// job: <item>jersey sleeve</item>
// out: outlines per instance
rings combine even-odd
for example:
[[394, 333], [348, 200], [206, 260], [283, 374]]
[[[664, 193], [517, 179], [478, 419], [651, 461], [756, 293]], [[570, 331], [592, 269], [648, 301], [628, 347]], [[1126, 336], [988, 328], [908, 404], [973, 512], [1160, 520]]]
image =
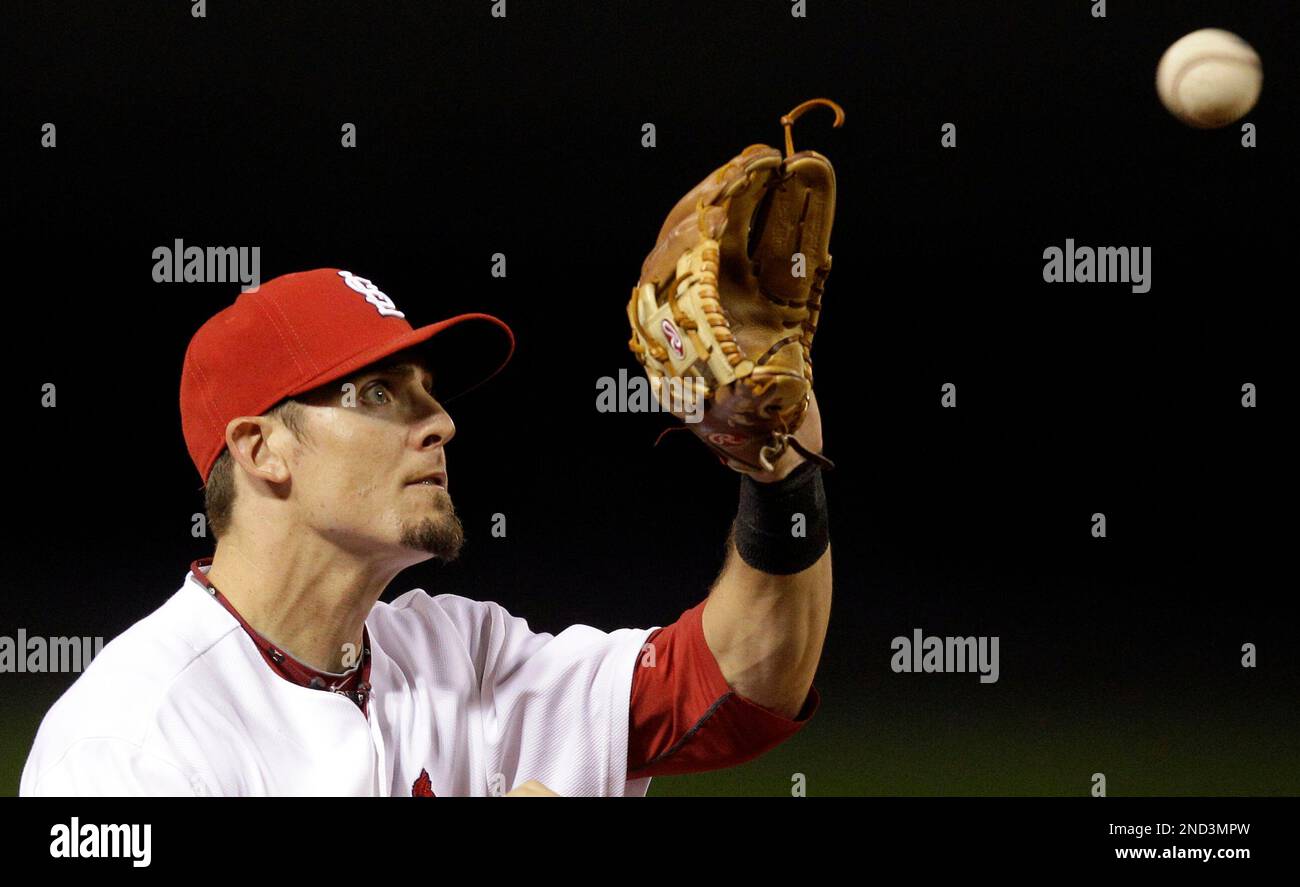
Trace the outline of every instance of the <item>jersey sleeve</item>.
[[479, 634], [477, 655], [481, 663], [480, 706], [488, 772], [500, 777], [499, 791], [507, 791], [532, 778], [564, 796], [644, 795], [649, 780], [627, 780], [627, 745], [632, 673], [650, 630], [620, 629], [608, 633], [586, 625], [573, 625], [556, 634], [532, 632], [525, 620], [512, 615], [496, 603], [484, 602], [485, 631]]
[[777, 714], [732, 691], [704, 637], [702, 617], [705, 601], [686, 611], [677, 622], [649, 635], [647, 653], [640, 656], [633, 676], [629, 717], [628, 766], [630, 779], [690, 773], [724, 768], [752, 760], [799, 732], [821, 703], [816, 687], [811, 687], [800, 713], [793, 719]]
[[30, 759], [22, 775], [19, 795], [35, 797], [88, 797], [193, 796], [207, 793], [202, 786], [190, 780], [179, 767], [129, 741], [118, 738], [90, 738], [75, 742], [52, 763], [37, 772], [39, 765]]

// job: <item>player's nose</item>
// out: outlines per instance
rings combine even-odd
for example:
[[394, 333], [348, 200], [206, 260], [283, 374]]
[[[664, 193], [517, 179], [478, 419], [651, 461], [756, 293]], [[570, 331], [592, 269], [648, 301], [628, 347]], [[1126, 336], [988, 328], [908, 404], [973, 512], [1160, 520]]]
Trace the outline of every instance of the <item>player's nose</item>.
[[456, 427], [449, 413], [439, 404], [435, 402], [434, 408], [420, 422], [417, 428], [417, 433], [421, 448], [429, 448], [446, 445], [455, 435]]

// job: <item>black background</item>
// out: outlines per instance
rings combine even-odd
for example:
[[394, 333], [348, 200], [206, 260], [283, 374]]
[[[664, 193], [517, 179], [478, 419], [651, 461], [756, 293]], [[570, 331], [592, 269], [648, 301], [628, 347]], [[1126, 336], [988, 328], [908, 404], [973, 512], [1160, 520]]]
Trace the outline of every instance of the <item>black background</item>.
[[[1283, 427], [1295, 404], [1281, 372], [1291, 359], [1297, 139], [1294, 5], [1281, 2], [1110, 3], [1106, 19], [1092, 18], [1089, 2], [809, 2], [807, 19], [793, 19], [782, 0], [564, 4], [509, 0], [507, 19], [492, 19], [489, 3], [212, 3], [199, 21], [184, 2], [6, 7], [7, 315], [2, 367], [12, 409], [1, 442], [10, 513], [0, 571], [0, 634], [115, 635], [164, 601], [211, 542], [189, 535], [202, 493], [181, 436], [177, 399], [182, 353], [198, 325], [236, 297], [237, 285], [153, 283], [153, 247], [172, 244], [261, 246], [263, 277], [328, 265], [369, 277], [418, 325], [468, 310], [505, 318], [520, 342], [508, 371], [457, 407], [449, 464], [469, 541], [459, 563], [404, 572], [385, 597], [416, 587], [498, 601], [539, 629], [665, 625], [708, 593], [735, 504], [737, 479], [687, 434], [651, 446], [667, 417], [597, 413], [595, 380], [638, 368], [627, 348], [625, 301], [664, 215], [680, 195], [747, 144], [780, 144], [779, 116], [805, 98], [826, 94], [847, 109], [842, 130], [815, 110], [795, 128], [796, 143], [832, 159], [840, 185], [831, 274], [814, 352], [827, 445], [835, 577], [833, 618], [818, 680], [823, 710], [799, 737], [744, 773], [657, 781], [651, 792], [785, 793], [791, 772], [809, 772], [810, 793], [1087, 794], [1092, 772], [1107, 772], [1112, 794], [1295, 794], [1300, 788], [1291, 558], [1294, 436]], [[1203, 133], [1175, 122], [1154, 95], [1154, 65], [1171, 41], [1204, 26], [1226, 27], [1249, 40], [1265, 62], [1256, 149], [1241, 148], [1238, 126]], [[983, 686], [974, 675], [894, 675], [889, 640], [919, 627], [928, 634], [1000, 636], [1001, 681]], [[1071, 237], [1080, 245], [1152, 247], [1152, 286], [1044, 284], [1042, 251]], [[2, 674], [12, 784], [43, 710], [68, 681]], [[942, 383], [958, 385], [958, 409], [939, 408]], [[1259, 646], [1259, 668], [1240, 667], [1242, 643]], [[342, 123], [357, 124], [358, 148], [339, 147]], [[40, 148], [40, 126], [57, 124], [58, 148]], [[489, 276], [494, 252], [508, 255], [508, 278]], [[58, 385], [58, 408], [39, 406], [44, 382]], [[1107, 514], [1109, 538], [1090, 535], [1093, 512]], [[940, 148], [943, 123], [956, 123], [958, 148]], [[1241, 408], [1244, 382], [1258, 386], [1259, 408]], [[658, 147], [640, 147], [643, 123], [656, 124]], [[488, 533], [495, 512], [509, 521], [505, 540]]]

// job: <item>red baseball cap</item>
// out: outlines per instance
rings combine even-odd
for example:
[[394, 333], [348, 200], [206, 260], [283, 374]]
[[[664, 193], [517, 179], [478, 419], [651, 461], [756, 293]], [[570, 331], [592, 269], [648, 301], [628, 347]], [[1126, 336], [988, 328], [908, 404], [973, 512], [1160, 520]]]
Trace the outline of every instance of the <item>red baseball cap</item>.
[[477, 387], [502, 369], [514, 352], [514, 334], [502, 320], [484, 313], [466, 313], [415, 330], [389, 297], [368, 280], [339, 269], [327, 268], [284, 275], [239, 295], [235, 302], [208, 320], [193, 336], [184, 359], [180, 391], [182, 428], [190, 455], [204, 482], [225, 445], [226, 424], [237, 416], [260, 415], [282, 400], [349, 375], [377, 361], [440, 335], [437, 346], [426, 348], [440, 401], [444, 403]]

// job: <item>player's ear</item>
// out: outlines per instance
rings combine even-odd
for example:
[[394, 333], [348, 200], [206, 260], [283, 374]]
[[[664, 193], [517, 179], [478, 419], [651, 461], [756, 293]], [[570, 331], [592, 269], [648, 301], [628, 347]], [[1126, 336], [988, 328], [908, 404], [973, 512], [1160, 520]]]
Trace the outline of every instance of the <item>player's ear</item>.
[[232, 458], [248, 473], [269, 483], [283, 483], [290, 478], [289, 465], [277, 448], [271, 445], [270, 438], [277, 425], [271, 418], [263, 416], [244, 416], [231, 419], [226, 428], [226, 443]]

